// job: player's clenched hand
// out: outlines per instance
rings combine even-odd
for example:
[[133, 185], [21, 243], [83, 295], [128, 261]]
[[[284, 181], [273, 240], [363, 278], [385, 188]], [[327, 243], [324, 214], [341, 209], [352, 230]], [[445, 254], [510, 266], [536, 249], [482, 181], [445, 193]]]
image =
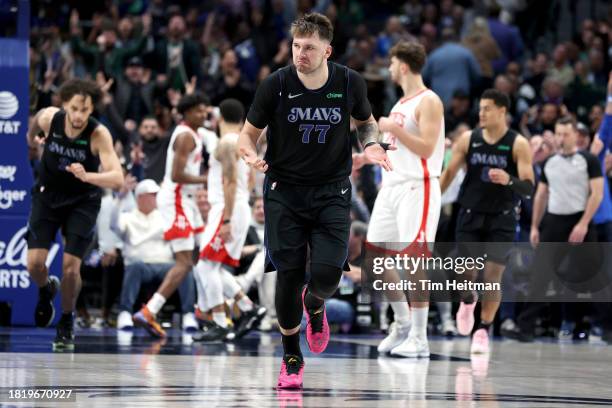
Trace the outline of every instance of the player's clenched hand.
[[220, 227], [219, 232], [219, 236], [223, 241], [227, 243], [232, 241], [231, 228], [231, 224], [224, 224]]
[[506, 185], [510, 182], [510, 178], [509, 174], [505, 171], [501, 169], [490, 169], [488, 174], [491, 181], [492, 182], [497, 184]]
[[254, 151], [243, 149], [242, 152], [242, 157], [246, 164], [255, 169], [261, 172], [265, 172], [268, 170], [268, 166], [266, 162], [262, 159], [260, 159]]
[[[378, 144], [373, 144], [365, 148], [364, 153], [365, 158], [366, 162], [382, 166], [386, 171], [394, 170], [384, 148]], [[393, 151], [396, 147], [394, 145], [393, 148], [389, 148]]]
[[44, 145], [46, 141], [46, 135], [35, 135], [33, 139], [33, 144], [29, 147], [35, 147]]
[[72, 173], [75, 177], [84, 182], [87, 182], [87, 173], [84, 168], [80, 163], [73, 163], [69, 166], [66, 166], [66, 171]]

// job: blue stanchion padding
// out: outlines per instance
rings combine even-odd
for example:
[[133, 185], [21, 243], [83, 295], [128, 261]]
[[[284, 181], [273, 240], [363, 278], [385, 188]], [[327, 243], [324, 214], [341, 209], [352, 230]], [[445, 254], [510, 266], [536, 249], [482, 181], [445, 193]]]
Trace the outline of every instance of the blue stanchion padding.
[[[32, 172], [28, 157], [28, 149], [26, 139], [29, 109], [28, 87], [29, 77], [27, 59], [25, 65], [19, 65], [17, 60], [10, 60], [6, 57], [0, 59], [0, 217], [9, 215], [13, 216], [20, 215], [27, 217], [31, 203], [31, 188], [33, 183]], [[15, 49], [18, 43], [27, 53], [28, 41], [10, 39], [0, 39], [0, 49], [10, 48]]]
[[[25, 0], [18, 0], [18, 38], [0, 38], [0, 233], [0, 301], [8, 301], [12, 308], [11, 322], [15, 325], [34, 325], [34, 311], [38, 296], [38, 288], [31, 280], [27, 271], [27, 248], [25, 236], [31, 203], [31, 191], [33, 183], [32, 171], [28, 158], [28, 150], [26, 138], [29, 113], [29, 63], [28, 59], [29, 47], [29, 2]], [[61, 276], [61, 252], [59, 244], [54, 244], [50, 251], [49, 264], [50, 274]], [[56, 308], [59, 308], [59, 295], [56, 299]]]
[[[0, 301], [5, 301], [11, 304], [12, 313], [11, 320], [11, 325], [34, 326], [34, 311], [38, 297], [38, 287], [30, 278], [27, 269], [27, 244], [25, 238], [27, 228], [21, 216], [0, 216], [0, 257]], [[50, 273], [59, 277], [61, 276], [61, 264], [62, 252], [59, 243], [54, 243], [50, 249], [47, 263]], [[59, 317], [60, 312], [59, 293], [55, 300], [56, 312], [55, 323]]]

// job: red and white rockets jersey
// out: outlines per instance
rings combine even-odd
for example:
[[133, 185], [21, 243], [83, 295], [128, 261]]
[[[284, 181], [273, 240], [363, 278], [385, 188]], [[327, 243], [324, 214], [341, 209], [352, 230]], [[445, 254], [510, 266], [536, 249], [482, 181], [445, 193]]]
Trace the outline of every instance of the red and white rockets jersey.
[[[387, 132], [383, 134], [383, 141], [391, 144], [397, 146], [397, 150], [393, 151], [389, 150], [387, 154], [393, 166], [393, 171], [383, 171], [382, 176], [382, 185], [392, 185], [405, 182], [409, 180], [419, 180], [432, 177], [439, 177], [441, 173], [444, 155], [444, 118], [442, 118], [437, 142], [433, 154], [429, 159], [425, 159], [414, 153], [393, 135]], [[410, 97], [400, 99], [393, 108], [389, 116], [393, 120], [411, 134], [416, 136], [420, 136], [419, 128], [415, 116], [415, 111], [423, 97], [434, 91], [426, 89], [415, 95]]]
[[202, 150], [202, 139], [194, 130], [182, 122], [181, 124], [177, 125], [172, 134], [167, 151], [165, 173], [161, 187], [162, 191], [186, 194], [194, 194], [196, 190], [203, 186], [196, 184], [179, 184], [172, 181], [172, 170], [175, 153], [174, 146], [175, 141], [178, 135], [185, 133], [192, 135], [195, 143], [195, 148], [189, 153], [185, 167], [185, 173], [195, 176], [199, 176], [201, 172]]

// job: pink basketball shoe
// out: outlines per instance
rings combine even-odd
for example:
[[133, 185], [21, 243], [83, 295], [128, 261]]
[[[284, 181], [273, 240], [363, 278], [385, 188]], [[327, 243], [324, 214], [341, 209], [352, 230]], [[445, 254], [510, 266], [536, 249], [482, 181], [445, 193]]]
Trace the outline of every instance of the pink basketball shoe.
[[325, 304], [324, 303], [321, 310], [312, 314], [310, 314], [305, 304], [305, 297], [307, 289], [306, 286], [302, 293], [303, 304], [304, 312], [306, 313], [307, 325], [306, 331], [307, 337], [307, 342], [309, 347], [312, 352], [318, 354], [325, 350], [328, 344], [330, 336], [330, 331], [326, 316]]

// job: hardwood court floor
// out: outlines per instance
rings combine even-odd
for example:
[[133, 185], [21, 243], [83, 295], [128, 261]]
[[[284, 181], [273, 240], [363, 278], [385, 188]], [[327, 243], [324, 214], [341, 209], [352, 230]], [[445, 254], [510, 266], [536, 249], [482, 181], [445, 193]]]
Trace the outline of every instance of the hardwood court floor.
[[[0, 406], [83, 407], [89, 408], [102, 407], [352, 407], [560, 407], [612, 405], [612, 347], [601, 343], [541, 342], [522, 344], [507, 340], [494, 342], [491, 356], [470, 359], [468, 339], [454, 339], [430, 338], [432, 357], [429, 361], [378, 357], [375, 346], [381, 337], [333, 336], [328, 348], [320, 357], [306, 352], [305, 387], [303, 391], [278, 393], [274, 387], [280, 364], [281, 347], [278, 335], [254, 333], [234, 344], [193, 345], [189, 335], [176, 331], [165, 341], [153, 341], [143, 332], [126, 333], [113, 330], [78, 330], [75, 353], [52, 353], [50, 343], [54, 336], [54, 329], [0, 328]], [[10, 390], [35, 388], [66, 387], [76, 394], [76, 402], [18, 402], [8, 399]]]

